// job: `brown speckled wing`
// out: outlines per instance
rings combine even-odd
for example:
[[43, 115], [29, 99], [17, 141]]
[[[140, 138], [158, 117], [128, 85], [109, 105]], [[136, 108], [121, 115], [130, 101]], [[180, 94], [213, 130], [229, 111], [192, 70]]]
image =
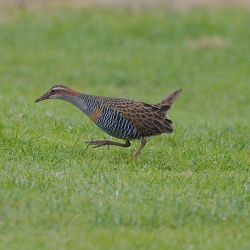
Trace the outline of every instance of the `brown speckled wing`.
[[174, 130], [171, 124], [171, 121], [165, 116], [166, 110], [163, 112], [160, 105], [152, 105], [132, 100], [124, 98], [107, 98], [104, 101], [105, 104], [112, 107], [120, 112], [123, 117], [133, 123], [135, 127], [138, 131], [141, 136], [146, 136], [157, 135], [163, 133], [170, 133]]
[[131, 103], [131, 105], [124, 109], [123, 107], [119, 107], [118, 109], [123, 116], [127, 119], [132, 122], [138, 131], [142, 136], [147, 136], [156, 135], [166, 132], [164, 133], [169, 133], [173, 131], [172, 125], [168, 122], [164, 113], [160, 111], [160, 106], [152, 105], [151, 105], [144, 103], [137, 102], [135, 103]]
[[95, 97], [100, 106], [105, 107], [111, 107], [119, 111], [122, 116], [129, 121], [132, 122], [135, 127], [138, 131], [141, 136], [146, 136], [157, 135], [163, 133], [169, 133], [173, 132], [172, 122], [167, 116], [167, 112], [171, 107], [172, 104], [176, 99], [183, 89], [179, 89], [169, 96], [158, 103], [154, 105], [149, 104], [125, 98], [118, 98], [100, 97]]

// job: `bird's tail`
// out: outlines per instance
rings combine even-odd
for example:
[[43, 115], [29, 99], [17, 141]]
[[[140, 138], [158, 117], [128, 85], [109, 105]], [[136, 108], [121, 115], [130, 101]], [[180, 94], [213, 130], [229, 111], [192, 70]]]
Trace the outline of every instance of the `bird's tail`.
[[173, 103], [177, 98], [182, 91], [182, 89], [179, 89], [177, 90], [169, 96], [165, 98], [159, 103], [158, 103], [155, 105], [160, 106], [160, 111], [164, 112], [168, 111], [171, 107]]
[[159, 107], [158, 108], [159, 112], [163, 118], [163, 124], [162, 132], [168, 133], [172, 133], [173, 132], [172, 119], [171, 121], [167, 115], [167, 112], [171, 107], [173, 103], [177, 98], [182, 91], [182, 89], [180, 89], [176, 91], [169, 96], [164, 99], [160, 102], [155, 105]]

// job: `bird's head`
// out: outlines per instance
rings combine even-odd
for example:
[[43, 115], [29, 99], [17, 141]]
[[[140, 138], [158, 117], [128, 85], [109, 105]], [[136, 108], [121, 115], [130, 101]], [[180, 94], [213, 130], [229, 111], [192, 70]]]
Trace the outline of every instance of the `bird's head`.
[[38, 102], [49, 99], [66, 99], [68, 95], [69, 96], [75, 96], [79, 94], [81, 94], [80, 93], [73, 90], [63, 85], [57, 85], [49, 89], [49, 91], [34, 101], [37, 102]]

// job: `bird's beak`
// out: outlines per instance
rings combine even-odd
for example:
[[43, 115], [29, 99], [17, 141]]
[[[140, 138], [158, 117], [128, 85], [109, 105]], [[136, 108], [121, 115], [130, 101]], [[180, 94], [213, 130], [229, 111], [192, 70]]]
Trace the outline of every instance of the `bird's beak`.
[[50, 98], [48, 97], [51, 96], [47, 93], [43, 95], [42, 96], [35, 100], [35, 102], [39, 102]]

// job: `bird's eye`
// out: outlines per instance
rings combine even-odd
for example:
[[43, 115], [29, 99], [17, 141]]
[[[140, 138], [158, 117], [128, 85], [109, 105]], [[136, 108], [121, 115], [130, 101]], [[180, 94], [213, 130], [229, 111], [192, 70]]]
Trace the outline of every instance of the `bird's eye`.
[[55, 93], [55, 90], [53, 89], [49, 92], [54, 93]]

